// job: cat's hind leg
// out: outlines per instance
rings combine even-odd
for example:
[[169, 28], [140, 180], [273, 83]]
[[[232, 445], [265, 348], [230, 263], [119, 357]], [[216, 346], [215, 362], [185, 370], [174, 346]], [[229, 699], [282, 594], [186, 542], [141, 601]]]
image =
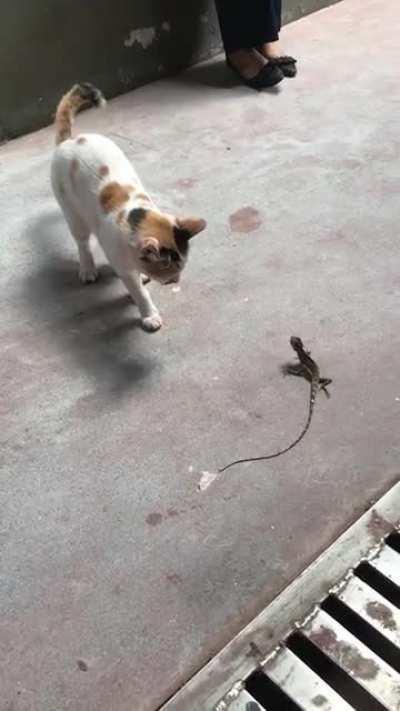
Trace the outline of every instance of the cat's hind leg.
[[73, 207], [64, 201], [59, 200], [65, 219], [69, 227], [72, 236], [77, 244], [79, 256], [79, 277], [82, 283], [92, 283], [97, 280], [98, 274], [90, 242], [90, 231], [82, 217], [77, 213]]
[[74, 233], [73, 236], [78, 246], [79, 256], [79, 277], [82, 283], [86, 284], [95, 282], [98, 278], [98, 271], [96, 267], [92, 250], [90, 243], [90, 233], [83, 235], [80, 232], [77, 237]]

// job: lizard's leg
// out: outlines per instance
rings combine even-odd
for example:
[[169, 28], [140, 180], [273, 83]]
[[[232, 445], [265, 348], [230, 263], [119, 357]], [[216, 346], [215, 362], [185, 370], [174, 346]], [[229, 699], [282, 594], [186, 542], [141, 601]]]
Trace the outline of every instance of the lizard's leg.
[[300, 377], [307, 377], [308, 373], [307, 369], [300, 363], [292, 364], [288, 363], [283, 366], [282, 370], [285, 375], [292, 375]]
[[319, 381], [319, 389], [324, 391], [325, 395], [329, 398], [330, 394], [328, 390], [327, 391], [327, 386], [331, 384], [332, 383], [332, 379], [328, 378], [320, 378]]

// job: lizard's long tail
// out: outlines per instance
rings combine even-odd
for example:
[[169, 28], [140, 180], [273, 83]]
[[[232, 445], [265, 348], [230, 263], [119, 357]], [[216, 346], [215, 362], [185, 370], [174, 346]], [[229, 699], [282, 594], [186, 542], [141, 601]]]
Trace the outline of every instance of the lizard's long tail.
[[228, 469], [238, 464], [269, 460], [280, 456], [288, 452], [296, 446], [304, 437], [309, 429], [312, 417], [316, 394], [313, 384], [311, 382], [311, 387], [309, 405], [309, 412], [307, 420], [300, 435], [286, 448], [275, 453], [267, 455], [236, 460], [218, 470], [218, 473], [222, 473]]

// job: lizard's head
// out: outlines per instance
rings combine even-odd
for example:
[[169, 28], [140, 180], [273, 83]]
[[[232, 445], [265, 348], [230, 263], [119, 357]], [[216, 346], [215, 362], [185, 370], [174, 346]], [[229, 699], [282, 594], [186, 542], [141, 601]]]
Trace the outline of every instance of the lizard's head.
[[290, 339], [290, 344], [292, 348], [296, 351], [301, 350], [303, 350], [303, 344], [301, 338], [292, 336]]

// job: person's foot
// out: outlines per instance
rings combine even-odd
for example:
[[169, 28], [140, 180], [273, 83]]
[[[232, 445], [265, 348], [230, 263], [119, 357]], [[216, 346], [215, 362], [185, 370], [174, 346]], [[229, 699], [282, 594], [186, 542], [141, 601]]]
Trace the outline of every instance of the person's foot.
[[274, 42], [264, 43], [262, 46], [258, 48], [260, 55], [271, 64], [276, 66], [281, 70], [285, 77], [292, 78], [296, 76], [297, 72], [296, 59], [290, 56], [284, 55], [281, 48], [280, 42], [279, 40]]
[[282, 56], [282, 52], [280, 42], [278, 39], [277, 41], [264, 43], [259, 49], [260, 54], [267, 60], [272, 59], [277, 59]]
[[255, 50], [240, 49], [227, 55], [228, 62], [244, 79], [249, 80], [254, 79], [260, 72], [268, 61], [258, 52]]
[[227, 55], [227, 64], [240, 78], [246, 85], [255, 90], [260, 91], [266, 88], [275, 86], [285, 77], [279, 67], [268, 61], [264, 58], [255, 50], [239, 50]]

